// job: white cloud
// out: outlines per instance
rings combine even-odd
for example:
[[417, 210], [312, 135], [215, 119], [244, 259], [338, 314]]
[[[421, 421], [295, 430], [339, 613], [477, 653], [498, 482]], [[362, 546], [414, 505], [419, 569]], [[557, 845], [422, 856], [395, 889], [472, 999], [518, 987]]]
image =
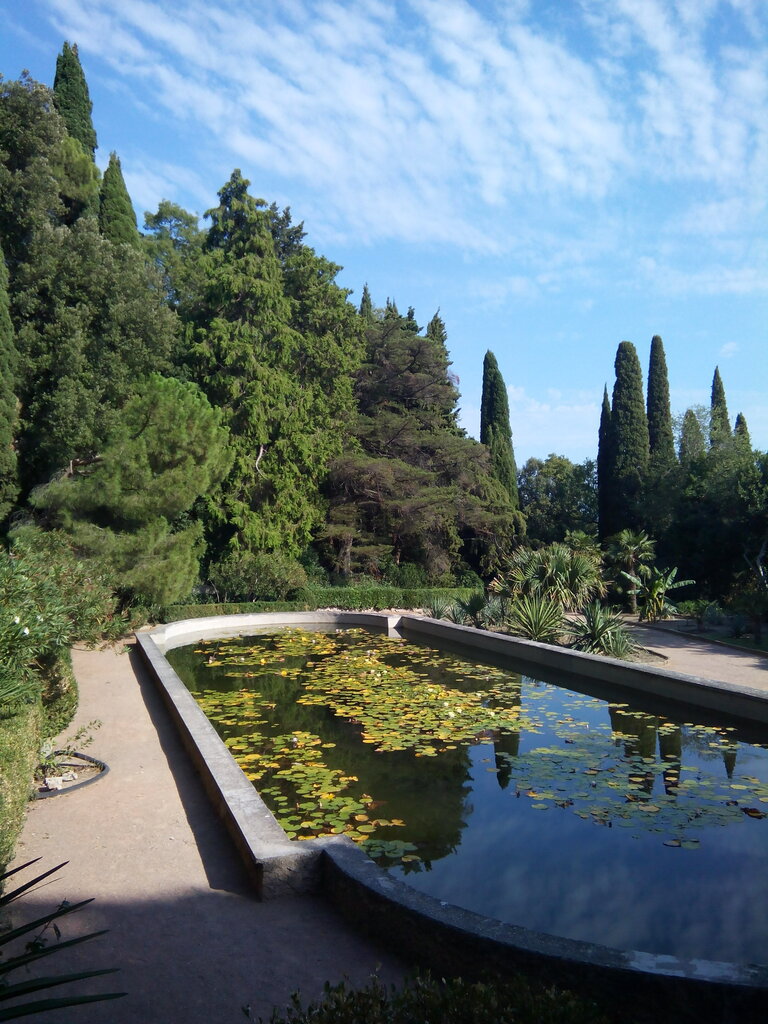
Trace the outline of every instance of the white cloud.
[[737, 342], [728, 342], [722, 346], [719, 352], [720, 357], [726, 359], [730, 359], [739, 351], [740, 347]]
[[543, 398], [530, 394], [523, 387], [509, 386], [508, 391], [513, 442], [518, 465], [522, 465], [529, 457], [545, 458], [552, 453], [561, 454], [565, 438], [570, 457], [577, 460], [595, 457], [600, 413], [600, 406], [592, 394], [581, 391], [547, 389]]

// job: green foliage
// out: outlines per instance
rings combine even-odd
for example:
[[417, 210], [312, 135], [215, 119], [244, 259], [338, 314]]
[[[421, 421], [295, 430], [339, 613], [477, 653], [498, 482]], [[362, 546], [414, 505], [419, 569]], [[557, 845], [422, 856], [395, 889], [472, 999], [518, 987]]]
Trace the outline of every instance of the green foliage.
[[608, 534], [611, 524], [611, 477], [612, 469], [611, 408], [606, 384], [604, 390], [599, 427], [596, 469], [598, 492], [598, 518], [599, 536], [604, 539]]
[[597, 525], [597, 485], [594, 463], [588, 460], [582, 464], [575, 464], [563, 456], [551, 454], [544, 461], [531, 457], [522, 468], [518, 480], [520, 507], [526, 521], [526, 537], [529, 542], [549, 543], [563, 541], [569, 531], [592, 533]]
[[9, 313], [8, 278], [4, 256], [0, 246], [0, 525], [6, 520], [16, 501], [19, 491], [17, 457], [15, 449], [15, 442], [18, 424], [18, 404], [14, 391], [18, 360], [13, 329]]
[[298, 592], [308, 584], [307, 573], [298, 561], [279, 552], [269, 554], [247, 551], [231, 550], [221, 559], [208, 567], [208, 581], [215, 589], [219, 597], [225, 601], [247, 602], [252, 601], [280, 601], [296, 598]]
[[112, 244], [127, 244], [137, 249], [142, 245], [137, 226], [136, 215], [123, 178], [120, 161], [116, 153], [112, 152], [100, 187], [98, 223], [101, 232]]
[[12, 308], [23, 374], [18, 389], [23, 408], [20, 448], [24, 481], [28, 488], [47, 481], [53, 473], [81, 460], [90, 461], [100, 453], [107, 438], [117, 427], [127, 400], [141, 388], [142, 381], [154, 370], [165, 371], [174, 341], [175, 322], [158, 289], [155, 273], [142, 255], [125, 246], [115, 247], [101, 236], [93, 218], [81, 218], [70, 228], [44, 225], [36, 232], [25, 261], [16, 274]]
[[[95, 932], [62, 941], [58, 922], [88, 905], [93, 900], [87, 899], [73, 904], [65, 901], [47, 915], [18, 926], [0, 931], [0, 949], [4, 954], [0, 967], [0, 1002], [13, 1000], [15, 1004], [0, 1011], [0, 1020], [11, 1020], [48, 1011], [119, 998], [127, 993], [112, 993], [59, 997], [49, 997], [46, 992], [55, 987], [113, 973], [118, 969], [96, 970], [36, 978], [29, 978], [30, 965], [73, 946], [100, 936], [104, 931]], [[16, 901], [65, 865], [63, 863], [0, 895], [0, 910]], [[33, 860], [0, 875], [1, 883], [37, 862]], [[14, 983], [9, 982], [9, 974], [24, 971], [24, 980]], [[45, 998], [20, 1001], [21, 997], [43, 994]], [[49, 929], [56, 938], [52, 945]]]
[[662, 339], [657, 335], [652, 338], [650, 355], [647, 396], [647, 412], [649, 439], [650, 467], [653, 474], [659, 475], [675, 464], [675, 456], [669, 393], [667, 368]]
[[575, 551], [560, 542], [541, 549], [519, 548], [506, 557], [502, 571], [490, 584], [491, 591], [505, 597], [515, 599], [522, 596], [541, 596], [555, 602], [564, 610], [578, 609], [595, 597], [605, 594], [606, 586], [602, 576], [599, 556], [585, 551]]
[[595, 601], [587, 605], [578, 617], [569, 621], [565, 628], [566, 635], [571, 638], [571, 646], [579, 651], [621, 659], [629, 659], [637, 651], [637, 646], [618, 612], [613, 609], [603, 607], [599, 602]]
[[484, 359], [481, 407], [480, 441], [490, 449], [492, 473], [509, 496], [512, 507], [519, 508], [519, 503], [515, 463], [509, 414], [507, 391], [495, 357], [491, 351], [487, 351]]
[[605, 521], [601, 527], [604, 537], [625, 528], [637, 529], [643, 527], [645, 518], [643, 504], [649, 464], [649, 442], [648, 423], [643, 396], [642, 374], [635, 347], [631, 342], [623, 341], [618, 348], [615, 363], [616, 378], [612, 399], [609, 438], [606, 465]]
[[34, 506], [44, 510], [71, 536], [73, 544], [91, 563], [108, 565], [128, 598], [155, 604], [168, 604], [188, 593], [197, 578], [202, 546], [201, 524], [187, 522], [183, 517], [198, 496], [213, 488], [228, 471], [227, 431], [221, 426], [221, 417], [195, 385], [153, 374], [146, 381], [141, 393], [126, 404], [102, 454], [33, 493]]
[[690, 408], [685, 412], [681, 426], [679, 444], [679, 462], [684, 471], [689, 471], [694, 463], [704, 457], [707, 450], [704, 431], [700, 419], [695, 410]]
[[[627, 573], [643, 577], [649, 570], [648, 566], [653, 560], [655, 553], [655, 543], [645, 532], [626, 529], [608, 539], [606, 557], [609, 570], [615, 574], [616, 582], [621, 582], [621, 573]], [[633, 614], [637, 612], [636, 592], [631, 589], [628, 594], [629, 600], [629, 611]]]
[[17, 704], [13, 710], [0, 709], [0, 870], [11, 860], [17, 839], [23, 826], [30, 795], [30, 785], [40, 746], [41, 730], [41, 710], [39, 701], [26, 704]]
[[293, 996], [291, 1006], [285, 1011], [274, 1010], [269, 1024], [352, 1024], [415, 1024], [419, 1022], [439, 1022], [443, 1024], [577, 1024], [601, 1024], [605, 1019], [595, 1005], [557, 988], [537, 985], [520, 977], [492, 982], [469, 982], [461, 979], [437, 980], [425, 975], [407, 981], [401, 989], [387, 989], [376, 977], [363, 989], [348, 989], [345, 983], [332, 986], [326, 982], [322, 999], [304, 1007], [298, 994]]
[[100, 173], [91, 156], [85, 152], [80, 144], [73, 137], [64, 137], [56, 148], [50, 153], [50, 167], [58, 185], [60, 198], [64, 209], [63, 221], [70, 225], [83, 214], [95, 214], [98, 207]]
[[559, 644], [563, 632], [564, 620], [562, 603], [544, 593], [524, 593], [510, 601], [507, 607], [506, 624], [509, 632], [529, 640], [550, 644]]
[[65, 42], [61, 53], [57, 59], [53, 90], [53, 101], [65, 124], [69, 135], [81, 145], [83, 149], [92, 159], [97, 145], [97, 140], [91, 117], [92, 105], [86, 80], [79, 58], [77, 46]]
[[192, 316], [203, 289], [201, 264], [205, 234], [199, 227], [197, 216], [186, 211], [176, 204], [164, 200], [159, 205], [156, 214], [145, 213], [143, 245], [153, 264], [161, 276], [164, 293], [169, 304], [186, 320]]
[[746, 419], [740, 411], [737, 415], [734, 425], [734, 437], [740, 439], [743, 445], [747, 448], [751, 448], [751, 440]]
[[710, 416], [710, 446], [714, 447], [726, 441], [731, 435], [731, 430], [723, 382], [718, 367], [715, 367], [711, 391]]
[[676, 613], [677, 609], [666, 597], [669, 591], [691, 585], [696, 581], [692, 580], [676, 580], [678, 568], [664, 569], [653, 566], [643, 578], [627, 573], [623, 573], [634, 586], [637, 596], [641, 620], [652, 622], [667, 618]]

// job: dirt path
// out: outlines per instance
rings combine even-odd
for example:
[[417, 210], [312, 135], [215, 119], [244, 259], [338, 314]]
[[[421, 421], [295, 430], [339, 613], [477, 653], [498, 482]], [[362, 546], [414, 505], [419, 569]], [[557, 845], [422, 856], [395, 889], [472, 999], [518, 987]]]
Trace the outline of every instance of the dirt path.
[[47, 912], [61, 901], [97, 897], [91, 906], [60, 925], [65, 938], [90, 930], [108, 928], [110, 934], [49, 960], [51, 972], [120, 966], [120, 974], [79, 985], [78, 991], [128, 991], [128, 998], [45, 1015], [41, 1019], [120, 1024], [222, 1024], [248, 1020], [242, 1007], [249, 1007], [252, 1019], [269, 1018], [273, 1006], [286, 1007], [292, 992], [300, 989], [305, 999], [318, 997], [326, 980], [364, 983], [375, 970], [387, 982], [401, 978], [406, 966], [349, 929], [330, 906], [317, 897], [295, 897], [261, 904], [253, 899], [229, 839], [211, 809], [171, 725], [135, 653], [74, 651], [74, 666], [81, 690], [77, 720], [64, 735], [96, 718], [103, 722], [87, 751], [107, 762], [111, 771], [102, 779], [79, 790], [32, 803], [15, 862], [41, 857], [44, 868], [68, 859], [69, 864], [33, 897], [23, 900], [23, 916]]

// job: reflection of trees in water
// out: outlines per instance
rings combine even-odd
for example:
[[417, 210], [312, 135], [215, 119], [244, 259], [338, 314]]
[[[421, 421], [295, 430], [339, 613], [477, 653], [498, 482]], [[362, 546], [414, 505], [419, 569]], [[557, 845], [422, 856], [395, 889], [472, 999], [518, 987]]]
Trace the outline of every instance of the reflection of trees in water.
[[501, 789], [506, 789], [511, 778], [512, 770], [512, 760], [518, 756], [520, 743], [520, 733], [516, 731], [493, 734], [493, 739], [496, 774], [497, 781]]

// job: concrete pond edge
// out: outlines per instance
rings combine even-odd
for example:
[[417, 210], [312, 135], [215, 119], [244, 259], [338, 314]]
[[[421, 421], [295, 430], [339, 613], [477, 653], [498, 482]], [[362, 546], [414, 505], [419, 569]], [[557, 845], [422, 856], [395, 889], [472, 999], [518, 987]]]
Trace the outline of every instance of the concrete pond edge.
[[744, 687], [692, 677], [657, 668], [584, 654], [486, 631], [407, 614], [317, 611], [284, 613], [255, 613], [185, 620], [136, 634], [137, 646], [215, 808], [225, 824], [247, 868], [259, 899], [270, 899], [291, 893], [322, 891], [361, 930], [437, 973], [470, 976], [521, 969], [582, 992], [614, 993], [620, 1003], [658, 1015], [660, 999], [676, 1019], [739, 1020], [763, 1019], [768, 993], [768, 965], [734, 964], [621, 950], [540, 933], [487, 918], [420, 893], [378, 867], [357, 845], [342, 836], [303, 841], [289, 840], [165, 656], [168, 650], [198, 641], [239, 636], [273, 627], [365, 628], [483, 654], [551, 672], [587, 676], [599, 682], [677, 702], [685, 702], [761, 724], [768, 724], [768, 695]]

